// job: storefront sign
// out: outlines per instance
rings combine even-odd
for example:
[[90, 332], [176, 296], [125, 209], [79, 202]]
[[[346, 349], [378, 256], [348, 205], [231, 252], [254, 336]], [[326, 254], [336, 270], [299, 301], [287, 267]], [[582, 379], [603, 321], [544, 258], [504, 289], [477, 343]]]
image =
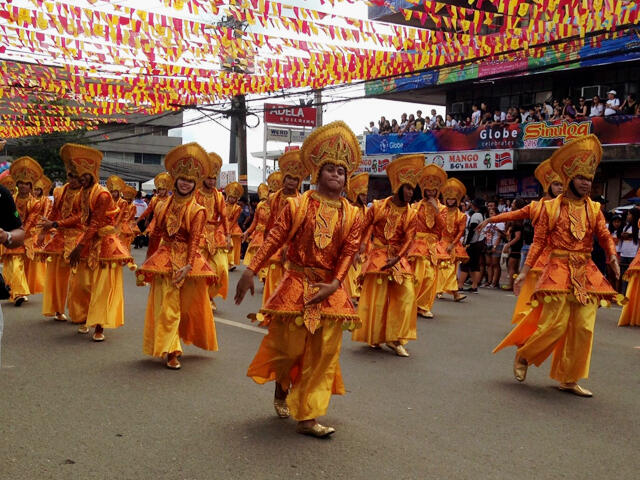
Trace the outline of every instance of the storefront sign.
[[362, 160], [358, 169], [356, 173], [367, 173], [371, 175], [384, 175], [387, 165], [392, 161], [392, 156], [388, 155], [375, 155], [371, 156], [363, 156]]
[[265, 103], [264, 120], [266, 124], [273, 124], [299, 126], [309, 126], [314, 127], [316, 124], [316, 108], [277, 104], [273, 104]]
[[303, 131], [305, 130], [297, 130], [288, 128], [274, 127], [266, 127], [265, 132], [266, 136], [266, 140], [270, 141], [274, 141], [288, 143], [302, 143], [306, 137], [307, 137], [311, 130]]
[[481, 151], [469, 151], [453, 152], [431, 153], [425, 155], [425, 164], [435, 164], [441, 167], [446, 171], [475, 171], [498, 170], [514, 170], [513, 150], [483, 150]]

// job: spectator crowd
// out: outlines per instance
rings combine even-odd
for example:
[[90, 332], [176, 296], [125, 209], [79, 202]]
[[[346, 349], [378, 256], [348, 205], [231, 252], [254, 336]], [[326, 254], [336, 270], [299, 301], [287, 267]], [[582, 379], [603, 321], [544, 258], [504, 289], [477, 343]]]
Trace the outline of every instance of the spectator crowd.
[[424, 117], [421, 110], [416, 111], [416, 115], [403, 113], [399, 121], [395, 119], [388, 120], [385, 116], [381, 116], [377, 124], [373, 121], [369, 121], [369, 126], [364, 129], [366, 134], [402, 134], [410, 132], [423, 132], [448, 128], [478, 127], [484, 125], [524, 123], [538, 121], [580, 120], [595, 117], [607, 117], [615, 115], [640, 115], [640, 105], [634, 93], [629, 93], [621, 103], [615, 90], [609, 90], [607, 94], [607, 99], [603, 100], [597, 95], [590, 99], [579, 98], [576, 105], [569, 95], [561, 101], [556, 99], [526, 107], [520, 106], [512, 106], [505, 111], [499, 108], [491, 109], [485, 102], [472, 105], [472, 111], [470, 115], [463, 115], [447, 113], [445, 117], [436, 113], [436, 109], [431, 109], [430, 116]]

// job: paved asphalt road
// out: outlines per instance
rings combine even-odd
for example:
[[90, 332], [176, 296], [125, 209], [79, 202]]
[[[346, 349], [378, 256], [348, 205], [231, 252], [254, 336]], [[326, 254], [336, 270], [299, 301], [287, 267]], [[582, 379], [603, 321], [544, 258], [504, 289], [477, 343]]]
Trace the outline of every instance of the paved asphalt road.
[[[492, 356], [491, 350], [509, 330], [514, 298], [502, 292], [484, 290], [460, 304], [440, 299], [435, 306], [436, 319], [419, 319], [419, 339], [408, 346], [412, 356], [407, 359], [352, 343], [345, 333], [341, 362], [348, 394], [333, 398], [325, 423], [335, 426], [338, 432], [327, 441], [296, 435], [294, 421], [276, 419], [272, 406], [273, 384], [258, 386], [244, 375], [263, 335], [245, 317], [259, 307], [259, 297], [251, 298], [238, 308], [229, 301], [220, 303], [216, 314], [220, 351], [214, 353], [186, 347], [181, 371], [168, 371], [159, 360], [143, 356], [141, 346], [147, 289], [135, 286], [132, 272], [125, 271], [126, 325], [116, 331], [106, 331], [107, 340], [99, 345], [76, 333], [74, 326], [41, 318], [39, 294], [19, 309], [5, 303], [5, 321], [0, 378], [0, 479], [287, 479], [291, 478], [382, 479], [636, 479], [640, 470], [640, 351], [632, 348], [640, 343], [640, 329], [616, 328], [618, 308], [599, 311], [590, 379], [582, 383], [596, 394], [587, 400], [557, 391], [548, 376], [549, 364], [531, 369], [524, 385], [512, 378], [513, 348]], [[240, 274], [230, 275], [233, 290]]]

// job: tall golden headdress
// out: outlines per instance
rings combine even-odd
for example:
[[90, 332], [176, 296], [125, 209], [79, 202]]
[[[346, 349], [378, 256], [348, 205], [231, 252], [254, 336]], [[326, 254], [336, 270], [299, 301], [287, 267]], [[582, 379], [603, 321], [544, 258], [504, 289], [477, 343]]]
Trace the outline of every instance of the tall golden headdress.
[[83, 145], [68, 143], [61, 147], [60, 154], [67, 169], [67, 173], [71, 173], [77, 176], [81, 176], [85, 174], [89, 174], [93, 177], [94, 181], [98, 181], [100, 167], [103, 156], [102, 152], [94, 148]]
[[281, 189], [283, 184], [283, 175], [281, 171], [277, 171], [270, 174], [267, 178], [267, 182], [270, 192], [274, 192]]
[[330, 163], [343, 166], [346, 170], [347, 178], [357, 169], [361, 161], [361, 150], [360, 145], [355, 135], [343, 121], [336, 121], [314, 129], [304, 142], [301, 149], [303, 162], [311, 174], [311, 184], [317, 184], [319, 172], [325, 164]]
[[21, 157], [11, 163], [10, 168], [10, 173], [16, 182], [29, 183], [34, 186], [36, 181], [43, 175], [43, 170], [39, 163], [31, 157], [25, 156], [26, 157]]
[[557, 172], [562, 175], [564, 187], [567, 187], [572, 179], [579, 175], [592, 179], [595, 175], [596, 169], [602, 158], [602, 147], [598, 138], [595, 135], [591, 134], [573, 140], [557, 149], [552, 155], [550, 159], [552, 168]]
[[16, 182], [14, 178], [9, 174], [8, 174], [1, 178], [0, 179], [0, 184], [2, 185], [6, 188], [13, 194], [16, 188]]
[[209, 171], [210, 169], [209, 176], [217, 178], [219, 176], [222, 164], [222, 158], [217, 153], [213, 152], [208, 152], [209, 164]]
[[430, 164], [423, 167], [419, 179], [419, 184], [424, 198], [424, 195], [425, 190], [435, 190], [439, 193], [446, 182], [448, 177], [447, 173], [439, 166], [435, 164]]
[[106, 182], [106, 186], [109, 192], [117, 191], [122, 193], [125, 185], [124, 180], [120, 177], [116, 175], [113, 175], [108, 178]]
[[34, 189], [38, 188], [42, 190], [44, 196], [48, 196], [50, 192], [53, 182], [46, 175], [42, 175], [35, 183], [33, 187]]
[[298, 179], [298, 187], [305, 178], [309, 176], [309, 172], [302, 161], [302, 154], [301, 150], [292, 150], [285, 153], [279, 157], [279, 167], [284, 179], [287, 175], [292, 177]]
[[131, 202], [135, 197], [137, 193], [137, 189], [130, 185], [126, 184], [125, 184], [121, 193], [123, 197], [127, 202]]
[[199, 144], [193, 142], [175, 147], [166, 154], [164, 162], [165, 167], [173, 179], [177, 180], [179, 178], [196, 182], [201, 180], [210, 176], [209, 165], [209, 157], [207, 153]]
[[352, 176], [349, 180], [349, 187], [347, 191], [347, 197], [352, 203], [357, 203], [358, 196], [362, 194], [366, 196], [368, 193], [369, 173], [361, 173]]
[[455, 198], [457, 200], [458, 204], [466, 194], [466, 188], [463, 183], [456, 178], [448, 178], [441, 191], [443, 199], [446, 202], [447, 199]]
[[540, 164], [535, 170], [534, 174], [539, 183], [542, 185], [544, 192], [548, 192], [550, 185], [554, 182], [564, 183], [562, 176], [553, 169], [550, 159], [547, 159]]
[[424, 166], [425, 158], [424, 154], [411, 154], [398, 157], [388, 164], [386, 171], [388, 177], [390, 181], [393, 193], [397, 193], [400, 188], [403, 184], [409, 184], [412, 188], [416, 188], [421, 171]]
[[237, 199], [241, 199], [244, 194], [244, 187], [238, 182], [230, 182], [225, 188], [225, 193], [226, 193], [228, 197], [233, 197]]
[[262, 183], [258, 186], [257, 191], [259, 199], [260, 200], [264, 200], [268, 198], [269, 192], [269, 187], [266, 183]]
[[174, 180], [168, 172], [163, 172], [158, 174], [154, 178], [154, 185], [156, 189], [162, 189], [171, 190], [173, 187]]

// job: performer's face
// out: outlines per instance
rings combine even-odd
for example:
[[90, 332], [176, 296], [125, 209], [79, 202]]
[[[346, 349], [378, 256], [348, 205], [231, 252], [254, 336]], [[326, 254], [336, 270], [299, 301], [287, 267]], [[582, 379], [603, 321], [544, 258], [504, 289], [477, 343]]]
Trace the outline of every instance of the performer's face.
[[425, 198], [435, 198], [437, 194], [437, 190], [435, 189], [426, 189], [425, 188], [424, 193]]
[[447, 200], [446, 198], [446, 203], [447, 207], [451, 207], [450, 208], [458, 206], [457, 205], [457, 200], [454, 198], [448, 198]]
[[323, 166], [320, 172], [318, 180], [318, 184], [333, 192], [341, 193], [345, 186], [346, 182], [346, 169], [342, 166], [329, 163]]
[[177, 193], [182, 196], [186, 196], [190, 194], [194, 190], [195, 186], [195, 181], [189, 180], [182, 178], [178, 178], [175, 185], [177, 190]]
[[553, 198], [554, 196], [554, 198], [563, 193], [564, 188], [562, 183], [558, 182], [553, 182], [550, 186], [550, 193]]
[[216, 187], [217, 179], [216, 177], [207, 177], [203, 182], [205, 187], [209, 189], [213, 189]]
[[365, 194], [359, 194], [358, 197], [358, 199], [361, 205], [367, 205], [367, 195]]
[[283, 180], [283, 189], [288, 193], [294, 192], [298, 190], [298, 179], [289, 175], [286, 175]]
[[18, 181], [17, 183], [18, 193], [22, 196], [28, 195], [32, 191], [32, 187], [31, 183], [29, 183]]
[[38, 188], [34, 189], [34, 195], [36, 198], [40, 198], [43, 194], [43, 190], [41, 188]]
[[574, 191], [573, 193], [580, 198], [588, 196], [590, 194], [592, 183], [592, 179], [587, 178], [581, 175], [578, 175], [572, 179], [572, 184]]
[[111, 193], [113, 200], [118, 200], [120, 197], [120, 192], [117, 190], [113, 190]]
[[414, 192], [414, 187], [408, 184], [403, 184], [400, 190], [400, 197], [403, 202], [406, 203], [410, 202], [413, 196]]
[[80, 182], [83, 188], [85, 188], [85, 189], [90, 187], [94, 184], [94, 180], [93, 176], [87, 173], [84, 173], [80, 178]]
[[81, 183], [78, 177], [72, 173], [68, 173], [67, 178], [69, 185], [70, 188], [74, 190], [81, 188]]
[[158, 188], [157, 191], [157, 196], [162, 197], [166, 196], [167, 194], [167, 189], [165, 188]]
[[232, 196], [227, 196], [227, 200], [226, 198], [227, 203], [232, 204], [232, 205], [236, 203], [237, 203], [237, 198]]

